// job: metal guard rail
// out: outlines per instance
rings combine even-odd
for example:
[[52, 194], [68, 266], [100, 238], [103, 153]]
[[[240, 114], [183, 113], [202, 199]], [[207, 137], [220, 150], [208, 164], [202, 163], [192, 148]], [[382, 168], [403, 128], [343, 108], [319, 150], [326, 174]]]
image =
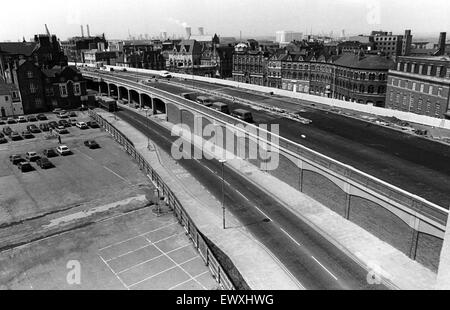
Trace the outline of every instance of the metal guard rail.
[[224, 290], [235, 290], [235, 287], [222, 267], [217, 260], [192, 220], [175, 195], [158, 174], [135, 148], [131, 141], [121, 132], [106, 120], [102, 117], [93, 111], [89, 109], [89, 116], [92, 118], [109, 133], [110, 133], [117, 142], [124, 147], [125, 151], [138, 163], [140, 169], [146, 173], [157, 186], [167, 200], [169, 207], [173, 210], [174, 214], [178, 221], [184, 228], [186, 232], [200, 254], [205, 263], [209, 268], [215, 279]]

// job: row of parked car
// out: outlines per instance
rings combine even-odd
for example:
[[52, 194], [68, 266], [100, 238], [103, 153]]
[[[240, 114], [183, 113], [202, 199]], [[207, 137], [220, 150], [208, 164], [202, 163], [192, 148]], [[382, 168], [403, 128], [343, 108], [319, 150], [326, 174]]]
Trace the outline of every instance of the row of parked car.
[[[53, 163], [48, 159], [51, 158], [61, 156], [71, 155], [72, 151], [65, 145], [60, 145], [60, 146], [43, 150], [41, 155], [33, 151], [27, 153], [23, 156], [19, 154], [10, 155], [9, 158], [12, 164], [17, 166], [22, 172], [26, 172], [33, 171], [34, 169], [31, 163], [34, 162], [42, 169], [49, 169], [55, 167]], [[89, 148], [92, 149], [100, 148], [99, 144], [93, 140], [84, 140], [84, 145]]]
[[11, 124], [22, 123], [31, 122], [35, 122], [39, 121], [48, 120], [47, 116], [44, 114], [41, 114], [37, 115], [30, 115], [26, 117], [24, 116], [13, 117], [3, 118], [0, 119], [0, 125]]
[[38, 126], [34, 124], [27, 126], [25, 131], [20, 134], [18, 132], [14, 131], [8, 126], [4, 127], [0, 136], [0, 144], [7, 143], [6, 135], [13, 141], [25, 139], [30, 139], [34, 138], [34, 134], [45, 132], [52, 130], [59, 134], [68, 134], [69, 132], [66, 128], [74, 126], [83, 130], [91, 128], [97, 128], [101, 127], [94, 121], [84, 122], [77, 121], [76, 119], [70, 119], [68, 120], [62, 119], [58, 121], [53, 121], [46, 123], [42, 123]]

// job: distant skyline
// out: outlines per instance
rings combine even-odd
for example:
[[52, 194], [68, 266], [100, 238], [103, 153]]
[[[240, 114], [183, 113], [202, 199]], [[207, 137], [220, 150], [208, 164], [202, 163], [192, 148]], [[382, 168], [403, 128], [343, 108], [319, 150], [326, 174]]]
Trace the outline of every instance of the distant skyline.
[[450, 10], [450, 1], [444, 0], [318, 0], [314, 2], [307, 0], [168, 0], [161, 1], [149, 0], [81, 0], [75, 1], [43, 0], [37, 1], [25, 0], [15, 2], [9, 1], [2, 4], [2, 27], [0, 27], [0, 41], [14, 41], [32, 38], [34, 34], [45, 33], [44, 24], [47, 24], [52, 34], [56, 34], [61, 40], [81, 35], [80, 24], [84, 26], [86, 35], [86, 24], [90, 25], [91, 35], [105, 33], [108, 39], [124, 39], [128, 37], [128, 31], [135, 36], [141, 34], [158, 35], [164, 30], [169, 35], [183, 35], [185, 26], [192, 26], [192, 34], [196, 33], [198, 27], [204, 27], [207, 34], [238, 37], [241, 30], [243, 37], [272, 36], [279, 30], [292, 30], [309, 34], [311, 30], [315, 34], [329, 34], [332, 30], [335, 35], [339, 35], [345, 29], [346, 35], [368, 34], [372, 30], [390, 31], [402, 35], [405, 29], [411, 29], [415, 37], [430, 35], [437, 38], [440, 31], [450, 31], [450, 20], [447, 15]]

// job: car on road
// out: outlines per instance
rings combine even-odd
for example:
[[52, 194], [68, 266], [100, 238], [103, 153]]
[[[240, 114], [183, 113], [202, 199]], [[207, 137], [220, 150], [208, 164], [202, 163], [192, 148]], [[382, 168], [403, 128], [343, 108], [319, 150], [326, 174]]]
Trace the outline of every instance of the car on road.
[[33, 162], [37, 161], [40, 157], [37, 153], [32, 151], [33, 152], [27, 152], [25, 156], [28, 161]]
[[55, 121], [50, 121], [48, 124], [51, 129], [56, 129], [58, 127], [58, 123]]
[[172, 74], [171, 76], [170, 72], [166, 71], [162, 71], [160, 74], [161, 77], [164, 78], [168, 78], [168, 79], [172, 78]]
[[9, 117], [7, 120], [7, 124], [13, 124], [17, 123], [16, 119], [12, 118], [14, 117]]
[[59, 134], [69, 134], [69, 132], [65, 127], [60, 125], [61, 126], [59, 126], [54, 130]]
[[68, 155], [70, 155], [72, 153], [69, 148], [65, 145], [61, 145], [57, 147], [56, 150], [57, 153], [63, 156]]
[[212, 105], [212, 107], [213, 109], [223, 113], [226, 114], [230, 114], [228, 104], [221, 102], [214, 102]]
[[27, 122], [27, 118], [26, 120], [25, 116], [18, 116], [18, 119], [17, 119], [19, 123], [23, 123]]
[[13, 154], [15, 155], [10, 155], [9, 158], [13, 165], [16, 165], [20, 163], [21, 162], [26, 161], [22, 156], [18, 154]]
[[14, 141], [22, 140], [22, 138], [20, 134], [14, 131], [12, 131], [10, 135], [11, 140]]
[[25, 162], [21, 162], [17, 165], [19, 170], [23, 171], [21, 172], [26, 172], [33, 171], [34, 169], [31, 164], [30, 162], [24, 161]]
[[86, 140], [85, 142], [84, 140], [84, 145], [89, 148], [92, 149], [96, 149], [100, 148], [100, 145], [94, 140]]
[[34, 135], [29, 131], [27, 130], [22, 132], [22, 137], [26, 139], [30, 139], [34, 138]]
[[12, 134], [12, 129], [8, 126], [7, 126], [3, 128], [3, 132], [5, 135], [10, 136], [11, 132]]
[[37, 114], [37, 119], [41, 121], [44, 120], [48, 120], [47, 116], [44, 114], [39, 114], [38, 116]]
[[30, 131], [32, 133], [41, 133], [41, 130], [37, 126], [33, 124], [34, 125], [30, 125], [26, 127], [28, 131]]
[[88, 121], [86, 124], [91, 128], [100, 128], [99, 124], [97, 122], [93, 121]]
[[37, 165], [43, 169], [47, 169], [55, 167], [54, 166], [53, 164], [48, 158], [44, 157], [40, 157], [36, 162]]
[[248, 111], [243, 109], [237, 109], [232, 111], [231, 116], [232, 116], [241, 120], [245, 122], [252, 123], [253, 123], [253, 118], [251, 112]]
[[42, 131], [49, 131], [50, 127], [48, 124], [49, 123], [42, 123], [39, 125], [39, 129]]
[[83, 130], [86, 129], [88, 129], [89, 128], [87, 124], [84, 122], [77, 122], [76, 124], [76, 128], [77, 127]]
[[27, 117], [28, 122], [36, 122], [37, 120], [36, 116], [32, 115], [31, 115]]
[[53, 149], [46, 149], [43, 151], [43, 155], [47, 157], [47, 158], [58, 157], [58, 153]]

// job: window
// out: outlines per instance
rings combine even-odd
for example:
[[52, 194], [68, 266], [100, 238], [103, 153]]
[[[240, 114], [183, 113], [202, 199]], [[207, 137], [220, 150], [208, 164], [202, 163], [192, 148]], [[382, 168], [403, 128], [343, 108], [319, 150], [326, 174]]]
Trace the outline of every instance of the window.
[[27, 73], [27, 77], [29, 78], [33, 78], [33, 72], [32, 71], [28, 71]]
[[433, 93], [433, 86], [430, 85], [429, 88], [429, 92], [428, 92], [431, 96]]
[[405, 106], [406, 108], [407, 102], [407, 96], [405, 95], [403, 95], [403, 101], [402, 102], [403, 106]]
[[41, 107], [42, 105], [42, 100], [40, 98], [36, 98], [35, 101], [36, 108], [37, 107]]
[[430, 100], [427, 100], [427, 104], [426, 113], [429, 114], [431, 110], [431, 104]]
[[414, 96], [411, 96], [410, 99], [409, 106], [409, 110], [411, 108], [414, 102]]
[[417, 83], [415, 82], [413, 82], [412, 89], [412, 90], [416, 91], [414, 90], [417, 90]]
[[438, 96], [442, 97], [444, 95], [442, 93], [443, 89], [444, 88], [440, 87], [438, 89]]
[[441, 108], [440, 103], [436, 103], [435, 108], [435, 116], [438, 116], [439, 117], [441, 113]]
[[67, 85], [63, 84], [61, 84], [60, 87], [60, 93], [61, 97], [67, 97], [68, 95], [67, 89]]
[[420, 84], [420, 92], [424, 92], [424, 87], [425, 85], [424, 84]]
[[396, 95], [396, 103], [400, 103], [400, 95], [398, 92]]
[[78, 96], [81, 95], [81, 90], [80, 83], [74, 83], [73, 87], [74, 89], [74, 95]]
[[418, 101], [418, 103], [417, 110], [420, 111], [422, 110], [423, 100], [421, 97]]
[[36, 94], [37, 89], [35, 85], [33, 84], [35, 83], [30, 83], [29, 89], [30, 87], [30, 93], [34, 94], [35, 92]]

